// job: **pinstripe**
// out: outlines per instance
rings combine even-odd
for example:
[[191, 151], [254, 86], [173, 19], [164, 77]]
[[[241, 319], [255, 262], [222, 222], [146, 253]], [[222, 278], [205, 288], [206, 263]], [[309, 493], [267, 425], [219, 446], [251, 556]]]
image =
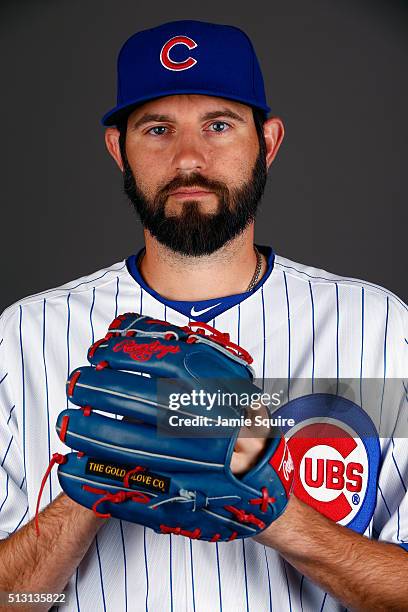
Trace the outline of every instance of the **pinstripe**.
[[402, 385], [405, 393], [405, 398], [407, 402], [408, 400], [408, 386], [403, 382], [405, 381], [402, 381]]
[[220, 612], [222, 612], [222, 596], [221, 581], [220, 570], [219, 557], [219, 553], [218, 542], [216, 542], [216, 550], [217, 568], [218, 582], [219, 600]]
[[242, 550], [243, 558], [244, 574], [245, 592], [246, 602], [246, 606], [247, 612], [249, 612], [249, 605], [248, 590], [247, 573], [246, 556], [245, 545], [245, 541], [246, 540], [242, 539]]
[[25, 480], [25, 476], [24, 476], [20, 485], [19, 487], [21, 490], [23, 485]]
[[124, 577], [125, 599], [125, 612], [127, 612], [128, 606], [128, 601], [127, 580], [127, 564], [126, 553], [124, 536], [123, 531], [123, 523], [121, 519], [119, 522], [119, 526], [121, 535], [121, 539], [123, 551], [124, 571]]
[[240, 302], [238, 305], [238, 314], [237, 331], [237, 343], [239, 346], [240, 342], [240, 321], [241, 313]]
[[24, 475], [26, 479], [27, 474], [26, 469], [26, 451], [25, 434], [26, 416], [25, 412], [26, 406], [26, 400], [25, 377], [24, 352], [23, 351], [22, 326], [22, 308], [20, 304], [19, 311], [19, 336], [20, 344], [21, 360], [22, 382], [22, 400], [23, 422], [23, 457]]
[[106, 605], [104, 589], [102, 572], [100, 555], [99, 548], [98, 540], [96, 534], [95, 538], [95, 542], [97, 554], [99, 568], [100, 576], [100, 581], [102, 594], [103, 606], [105, 612], [106, 612]]
[[[43, 303], [43, 338], [42, 347], [43, 357], [44, 373], [45, 381], [46, 403], [47, 425], [47, 432], [48, 454], [48, 463], [50, 463], [51, 459], [50, 425], [49, 401], [48, 378], [45, 351], [46, 341], [45, 343], [46, 335], [46, 301], [44, 298]], [[50, 496], [49, 498], [50, 504], [52, 499], [52, 478], [49, 478], [49, 482]]]
[[11, 418], [11, 415], [15, 407], [15, 405], [13, 405], [10, 410], [8, 419], [6, 424], [8, 425]]
[[145, 608], [146, 612], [148, 611], [148, 606], [149, 584], [148, 565], [147, 556], [146, 535], [146, 526], [142, 529], [144, 530], [143, 537], [144, 559], [145, 566], [146, 584], [145, 606]]
[[363, 370], [364, 348], [364, 310], [365, 304], [364, 300], [365, 296], [364, 291], [364, 287], [362, 287], [361, 306], [361, 346], [360, 369], [360, 405], [362, 408], [363, 404], [362, 384]]
[[303, 588], [304, 580], [305, 576], [303, 575], [302, 574], [300, 585], [300, 590], [299, 594], [301, 607], [301, 611], [303, 612]]
[[312, 393], [314, 393], [314, 388], [315, 368], [315, 316], [314, 301], [312, 287], [310, 280], [309, 281], [309, 286], [311, 302], [312, 322]]
[[0, 466], [3, 467], [3, 465], [7, 456], [9, 450], [12, 442], [13, 440], [13, 435], [12, 435], [7, 448], [5, 454], [1, 463]]
[[287, 572], [286, 562], [285, 559], [282, 559], [284, 570], [287, 587], [288, 596], [288, 600], [290, 612], [292, 612], [292, 607], [291, 598], [290, 587]]
[[381, 434], [381, 426], [382, 416], [383, 404], [385, 389], [386, 380], [387, 360], [387, 337], [388, 329], [389, 307], [389, 299], [387, 296], [386, 318], [385, 322], [384, 337], [383, 360], [383, 385], [381, 401], [380, 414], [379, 428], [378, 433]]
[[2, 510], [2, 509], [4, 505], [7, 500], [8, 496], [8, 489], [9, 479], [9, 475], [10, 474], [6, 473], [6, 487], [5, 498], [2, 503], [0, 507], [0, 514]]
[[290, 308], [288, 290], [287, 280], [285, 271], [283, 272], [285, 287], [286, 298], [287, 310], [288, 335], [288, 388], [287, 392], [288, 398], [288, 402], [290, 399], [290, 395], [291, 373], [291, 338], [290, 315]]
[[269, 612], [272, 612], [273, 607], [272, 606], [272, 598], [271, 585], [270, 578], [269, 565], [267, 556], [266, 547], [264, 546], [263, 545], [266, 564], [268, 580], [269, 603]]
[[[71, 296], [70, 292], [67, 297], [67, 328], [66, 333], [67, 355], [67, 379], [69, 378], [70, 370], [70, 315], [70, 294]], [[66, 406], [68, 409], [68, 397], [67, 395], [66, 402]]]
[[0, 381], [0, 385], [1, 385], [8, 375], [7, 371], [3, 377], [2, 377]]
[[194, 568], [192, 550], [192, 541], [190, 538], [189, 542], [190, 546], [190, 562], [192, 581], [192, 590], [193, 610], [194, 612], [196, 611], [195, 602], [195, 597], [194, 578]]
[[77, 608], [78, 612], [80, 611], [80, 610], [78, 587], [79, 568], [79, 566], [77, 567], [75, 578], [75, 592]]
[[391, 518], [391, 512], [388, 506], [384, 496], [381, 488], [379, 484], [378, 485], [378, 489], [380, 493], [381, 497], [389, 515]]
[[339, 308], [339, 298], [338, 285], [336, 281], [335, 285], [336, 293], [336, 376], [337, 380], [336, 385], [336, 395], [338, 395], [339, 385], [339, 323], [340, 319]]
[[11, 533], [10, 535], [16, 532], [25, 518], [28, 512], [29, 508], [28, 505], [24, 514], [17, 525]]
[[403, 540], [400, 536], [400, 505], [399, 503], [397, 510], [397, 532], [396, 536], [398, 541], [403, 544], [408, 544], [408, 540]]
[[264, 391], [265, 381], [265, 366], [266, 344], [266, 333], [265, 312], [264, 297], [263, 286], [261, 286], [262, 309], [262, 318], [263, 340], [263, 348], [262, 371], [262, 391]]
[[170, 533], [169, 535], [169, 558], [170, 588], [170, 600], [171, 612], [173, 612], [173, 590], [172, 569], [172, 537]]
[[391, 437], [391, 441], [393, 446], [392, 455], [393, 462], [395, 466], [396, 470], [398, 474], [405, 493], [407, 493], [407, 487], [405, 483], [402, 475], [399, 468], [394, 455], [395, 442], [393, 437]]
[[89, 317], [91, 329], [91, 344], [93, 344], [95, 340], [94, 335], [93, 317], [93, 313], [95, 301], [95, 287], [93, 287], [93, 295], [92, 300]]
[[322, 612], [326, 601], [327, 595], [327, 593], [325, 593], [324, 596], [320, 610], [320, 612]]
[[2, 338], [0, 341], [0, 347], [2, 344], [4, 339]]
[[115, 298], [115, 319], [118, 315], [118, 305], [119, 287], [119, 277], [117, 277], [116, 291]]

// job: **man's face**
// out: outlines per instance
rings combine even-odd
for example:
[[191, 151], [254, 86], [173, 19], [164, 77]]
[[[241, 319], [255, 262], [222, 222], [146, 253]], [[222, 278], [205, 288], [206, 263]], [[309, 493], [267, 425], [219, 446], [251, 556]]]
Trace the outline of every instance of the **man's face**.
[[266, 170], [265, 151], [261, 151], [252, 111], [248, 106], [220, 98], [198, 95], [174, 95], [149, 102], [137, 108], [128, 118], [124, 161], [124, 189], [135, 207], [145, 228], [160, 242], [176, 252], [191, 256], [210, 254], [241, 233], [253, 219], [266, 182]]

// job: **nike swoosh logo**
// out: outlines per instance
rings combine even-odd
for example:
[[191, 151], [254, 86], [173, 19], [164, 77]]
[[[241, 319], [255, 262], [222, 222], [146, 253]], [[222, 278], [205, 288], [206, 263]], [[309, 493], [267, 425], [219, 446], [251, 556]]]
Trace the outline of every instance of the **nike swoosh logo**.
[[195, 316], [193, 317], [199, 316], [215, 308], [222, 303], [218, 303], [214, 305], [212, 305], [202, 310], [196, 311], [195, 309], [195, 305], [191, 310], [191, 316]]

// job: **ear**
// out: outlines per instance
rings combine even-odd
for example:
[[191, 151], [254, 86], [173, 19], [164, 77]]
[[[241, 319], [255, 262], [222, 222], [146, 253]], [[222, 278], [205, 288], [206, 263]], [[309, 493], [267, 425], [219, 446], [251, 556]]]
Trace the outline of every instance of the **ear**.
[[280, 118], [276, 117], [272, 117], [265, 122], [263, 127], [266, 144], [266, 161], [268, 170], [278, 151], [284, 136], [284, 127], [282, 122]]
[[105, 134], [105, 143], [108, 151], [115, 161], [122, 172], [123, 172], [123, 165], [122, 158], [120, 150], [119, 141], [120, 131], [116, 128], [111, 127], [106, 129]]

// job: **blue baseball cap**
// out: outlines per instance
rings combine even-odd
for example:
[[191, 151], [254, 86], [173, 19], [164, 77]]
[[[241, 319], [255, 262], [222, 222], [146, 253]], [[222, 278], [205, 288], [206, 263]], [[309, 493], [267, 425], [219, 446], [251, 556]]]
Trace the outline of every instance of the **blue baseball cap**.
[[134, 106], [156, 98], [178, 94], [201, 94], [231, 99], [259, 109], [267, 113], [271, 110], [266, 102], [264, 83], [260, 67], [251, 41], [243, 31], [236, 27], [189, 20], [182, 20], [168, 23], [136, 33], [125, 42], [119, 53], [117, 65], [117, 105], [103, 116], [102, 123], [105, 127], [115, 125], [131, 111]]

